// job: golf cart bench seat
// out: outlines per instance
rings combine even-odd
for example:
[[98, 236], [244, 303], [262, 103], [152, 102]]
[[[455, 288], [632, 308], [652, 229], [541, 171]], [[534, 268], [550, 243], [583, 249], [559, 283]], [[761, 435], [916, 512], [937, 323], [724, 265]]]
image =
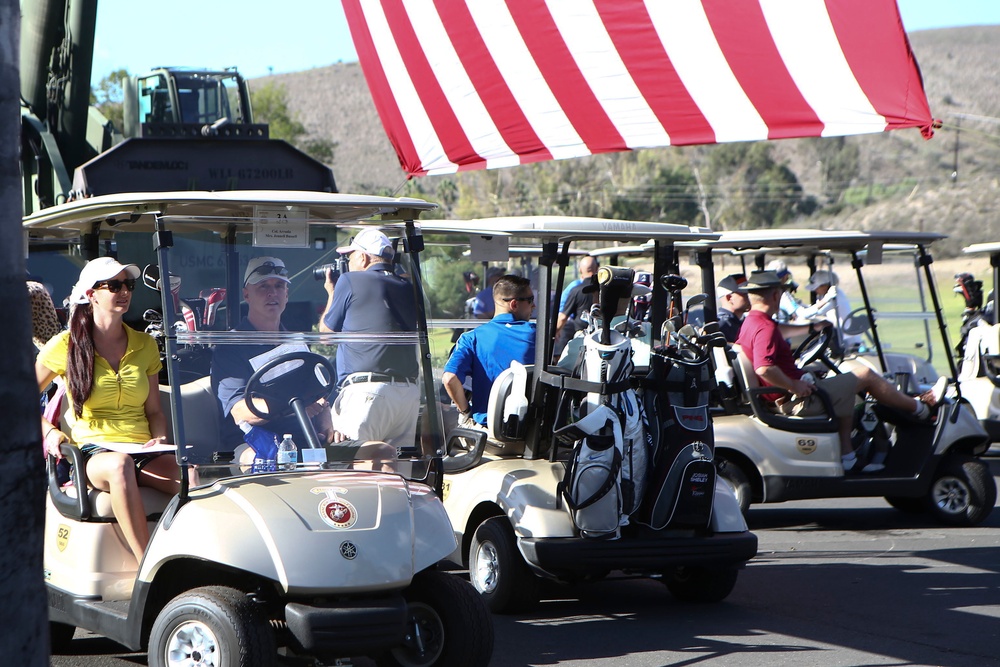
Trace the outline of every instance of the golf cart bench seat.
[[826, 414], [818, 416], [799, 416], [787, 415], [776, 412], [773, 403], [763, 398], [763, 394], [789, 393], [778, 387], [763, 387], [750, 360], [739, 345], [733, 344], [728, 357], [733, 365], [736, 380], [740, 390], [756, 418], [771, 427], [780, 430], [803, 433], [837, 432], [839, 425], [829, 398], [821, 389], [816, 392], [825, 405]]
[[[114, 522], [110, 493], [87, 487], [83, 473], [85, 466], [85, 457], [80, 449], [64, 442], [60, 449], [72, 466], [70, 482], [64, 485], [60, 485], [56, 471], [55, 457], [47, 456], [47, 473], [50, 498], [63, 516], [71, 519], [83, 521]], [[157, 521], [171, 500], [172, 496], [147, 487], [139, 487], [140, 493], [148, 520]], [[87, 488], [87, 493], [82, 495], [78, 491], [82, 488]]]

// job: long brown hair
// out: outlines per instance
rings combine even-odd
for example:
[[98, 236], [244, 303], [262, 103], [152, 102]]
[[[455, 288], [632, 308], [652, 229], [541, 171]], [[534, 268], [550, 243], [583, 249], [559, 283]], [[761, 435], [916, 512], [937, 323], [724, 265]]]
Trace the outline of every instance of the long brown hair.
[[93, 384], [95, 351], [93, 335], [94, 320], [92, 303], [77, 305], [73, 310], [70, 321], [67, 366], [66, 376], [67, 376], [69, 393], [72, 400], [75, 414], [78, 418], [82, 416], [82, 406], [89, 399]]

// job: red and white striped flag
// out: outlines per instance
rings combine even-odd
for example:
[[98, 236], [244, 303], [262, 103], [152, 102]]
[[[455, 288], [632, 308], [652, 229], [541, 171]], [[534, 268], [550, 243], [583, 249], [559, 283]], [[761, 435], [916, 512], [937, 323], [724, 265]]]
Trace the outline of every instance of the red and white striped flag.
[[932, 120], [922, 81], [894, 0], [342, 0], [359, 59], [385, 128], [408, 175], [439, 174], [650, 147], [800, 137], [852, 135], [918, 126], [929, 138]]

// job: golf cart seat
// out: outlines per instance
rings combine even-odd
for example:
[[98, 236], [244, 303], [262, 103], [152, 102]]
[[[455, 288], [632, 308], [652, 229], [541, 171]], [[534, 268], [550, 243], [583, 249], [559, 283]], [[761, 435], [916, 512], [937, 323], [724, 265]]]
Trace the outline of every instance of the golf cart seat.
[[[219, 438], [219, 422], [221, 415], [220, 403], [212, 390], [210, 375], [179, 386], [183, 408], [184, 436], [186, 445], [209, 448], [207, 451], [214, 451]], [[161, 403], [168, 427], [168, 442], [177, 442], [173, 430], [169, 386], [160, 385]]]
[[533, 372], [534, 366], [512, 362], [511, 367], [503, 371], [493, 383], [487, 406], [487, 451], [494, 454], [515, 456], [523, 454], [527, 424], [525, 420], [528, 404], [527, 394]]
[[785, 415], [775, 411], [770, 401], [761, 397], [766, 394], [787, 393], [787, 390], [770, 386], [766, 387], [762, 386], [750, 360], [738, 345], [732, 345], [732, 351], [735, 357], [733, 363], [736, 378], [745, 399], [748, 403], [754, 416], [762, 422], [775, 429], [800, 433], [838, 432], [839, 421], [835, 414], [828, 395], [818, 388], [816, 394], [824, 404], [826, 414], [818, 416], [803, 416]]
[[[69, 519], [96, 522], [115, 522], [110, 493], [88, 487], [84, 474], [86, 462], [83, 453], [78, 447], [63, 442], [60, 449], [63, 455], [71, 464], [70, 482], [63, 484], [58, 472], [56, 459], [52, 455], [46, 456], [46, 472], [50, 498], [60, 514]], [[51, 400], [45, 414], [50, 422], [60, 426], [62, 431], [69, 432], [76, 417], [69, 409], [69, 400], [64, 400], [65, 386], [61, 385]], [[155, 489], [139, 487], [147, 517], [151, 521], [157, 521], [172, 497]], [[86, 493], [80, 494], [79, 489], [87, 489]]]

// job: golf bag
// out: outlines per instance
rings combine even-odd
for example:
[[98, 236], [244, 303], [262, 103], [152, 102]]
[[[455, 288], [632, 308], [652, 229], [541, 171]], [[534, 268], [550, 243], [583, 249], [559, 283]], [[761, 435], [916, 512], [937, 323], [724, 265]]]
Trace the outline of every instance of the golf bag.
[[636, 511], [643, 497], [648, 464], [647, 446], [643, 431], [642, 407], [628, 380], [633, 369], [630, 340], [615, 331], [611, 336], [611, 344], [600, 344], [600, 331], [587, 334], [579, 376], [595, 390], [587, 393], [574, 409], [576, 421], [558, 430], [555, 435], [561, 440], [574, 442], [574, 448], [560, 492], [570, 509], [576, 526], [585, 537], [617, 538], [620, 534], [620, 527], [629, 524], [629, 515]]
[[651, 461], [649, 478], [641, 518], [642, 522], [657, 530], [667, 527], [703, 527], [708, 525], [711, 517], [716, 473], [714, 462], [714, 433], [708, 405], [713, 379], [707, 353], [699, 348], [670, 346], [655, 348], [650, 356], [650, 371], [643, 385], [645, 429]]

